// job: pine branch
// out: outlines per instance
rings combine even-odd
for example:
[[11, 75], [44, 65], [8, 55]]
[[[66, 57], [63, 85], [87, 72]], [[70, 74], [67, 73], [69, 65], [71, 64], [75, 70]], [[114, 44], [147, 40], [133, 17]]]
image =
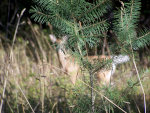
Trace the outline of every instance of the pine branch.
[[146, 36], [150, 35], [150, 32], [147, 32], [147, 33], [135, 40], [139, 40], [146, 37]]
[[80, 28], [79, 31], [82, 30], [88, 29], [92, 27], [99, 26], [101, 24], [105, 24], [106, 22], [106, 20], [102, 20], [104, 21], [101, 21], [97, 23], [91, 24], [91, 25]]
[[80, 15], [78, 18], [79, 19], [85, 15], [86, 14], [87, 14], [92, 11], [99, 7], [101, 5], [105, 3], [107, 3], [105, 2], [109, 0], [105, 0], [101, 2], [90, 9]]

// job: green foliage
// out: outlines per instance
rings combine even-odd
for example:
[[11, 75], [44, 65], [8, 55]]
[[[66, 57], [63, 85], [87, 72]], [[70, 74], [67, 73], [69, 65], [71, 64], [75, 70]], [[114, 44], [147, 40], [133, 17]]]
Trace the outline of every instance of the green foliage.
[[[86, 48], [86, 44], [88, 44], [88, 47], [93, 47], [97, 45], [100, 40], [108, 30], [109, 25], [106, 18], [104, 18], [104, 15], [111, 6], [111, 0], [98, 0], [92, 4], [83, 0], [48, 0], [50, 1], [44, 0], [33, 0], [37, 6], [32, 7], [30, 11], [32, 13], [32, 17], [36, 22], [45, 23], [49, 23], [53, 26], [59, 31], [60, 31], [58, 35], [62, 36], [66, 35], [69, 37], [67, 47], [76, 58], [86, 67], [91, 71], [91, 69], [95, 69], [95, 67], [103, 67], [99, 65], [94, 64], [94, 67], [91, 66], [86, 59], [82, 59], [82, 56], [88, 55]], [[145, 28], [137, 32], [138, 26], [138, 22], [140, 14], [141, 6], [141, 0], [131, 0], [125, 3], [121, 2], [121, 8], [114, 13], [114, 20], [113, 24], [114, 26], [113, 30], [117, 37], [119, 43], [117, 49], [124, 49], [130, 52], [131, 48], [132, 49], [136, 50], [149, 44], [150, 42], [150, 32]], [[85, 113], [90, 111], [91, 104], [90, 97], [86, 91], [90, 91], [85, 88], [86, 87], [81, 86], [76, 89], [71, 90], [66, 88], [67, 84], [64, 89], [67, 89], [67, 101], [69, 105], [74, 107], [70, 110], [76, 113]], [[122, 107], [126, 107], [124, 102], [128, 100], [127, 95], [120, 91], [115, 89], [111, 89], [107, 88], [104, 92], [106, 96], [118, 105]], [[102, 105], [97, 99], [95, 102], [95, 110], [108, 111], [115, 112], [115, 106], [111, 105], [108, 101], [104, 100]], [[133, 87], [134, 85], [132, 81], [129, 81], [129, 87]], [[110, 63], [112, 61], [108, 61], [105, 65]]]
[[80, 48], [83, 53], [85, 52], [85, 45], [86, 43], [89, 44], [89, 47], [93, 47], [100, 40], [99, 36], [103, 37], [103, 33], [107, 31], [108, 27], [108, 24], [106, 20], [102, 17], [107, 11], [109, 7], [110, 9], [110, 0], [98, 0], [92, 4], [83, 0], [69, 0], [71, 1], [66, 0], [60, 1], [62, 0], [55, 0], [51, 1], [43, 0], [33, 0], [36, 4], [36, 6], [31, 8], [30, 12], [32, 13], [32, 19], [33, 17], [35, 21], [42, 23], [47, 23], [49, 22], [55, 27], [61, 31], [60, 35], [64, 34], [68, 36], [69, 38], [68, 43], [69, 41], [69, 47], [72, 48], [78, 48], [77, 51]]
[[127, 102], [126, 94], [122, 94], [124, 93], [122, 92], [117, 89], [111, 88], [107, 88], [105, 94], [106, 92], [107, 97], [109, 97], [109, 99], [113, 100], [114, 103], [118, 103], [116, 104], [122, 107], [124, 106], [124, 101], [126, 100]]
[[[46, 23], [50, 22], [54, 27], [60, 30], [60, 34], [68, 35], [69, 37], [69, 44], [70, 48], [77, 48], [79, 54], [79, 47], [83, 53], [83, 55], [87, 54], [85, 50], [85, 44], [88, 43], [89, 47], [93, 47], [101, 39], [98, 37], [103, 37], [103, 33], [107, 31], [108, 27], [107, 19], [103, 17], [104, 15], [111, 6], [109, 5], [111, 4], [110, 0], [98, 0], [96, 1], [92, 4], [83, 0], [69, 0], [71, 1], [66, 0], [60, 1], [62, 0], [55, 0], [51, 1], [43, 0], [32, 0], [35, 2], [36, 6], [31, 8], [30, 12], [32, 13], [32, 17], [36, 21], [42, 23]], [[131, 1], [126, 3], [120, 2], [122, 4], [121, 9], [115, 12], [114, 11], [115, 19], [113, 23], [114, 25], [114, 32], [115, 32], [120, 43], [121, 48], [129, 48], [131, 44], [133, 49], [137, 49], [149, 44], [150, 42], [150, 33], [146, 28], [141, 30], [139, 31], [141, 32], [135, 32], [138, 27], [138, 23], [140, 14], [141, 6], [141, 1], [139, 0], [129, 0]]]
[[121, 44], [119, 46], [127, 48], [130, 48], [132, 46], [133, 49], [136, 50], [139, 48], [143, 47], [149, 44], [150, 42], [150, 32], [146, 29], [143, 30], [143, 29], [138, 32], [136, 32], [137, 27], [138, 29], [138, 24], [140, 15], [141, 5], [141, 1], [139, 0], [130, 0], [130, 2], [126, 3], [121, 2], [122, 5], [120, 10], [119, 10], [114, 13], [115, 15], [115, 19], [113, 23], [114, 25], [114, 30], [117, 36], [119, 41]]

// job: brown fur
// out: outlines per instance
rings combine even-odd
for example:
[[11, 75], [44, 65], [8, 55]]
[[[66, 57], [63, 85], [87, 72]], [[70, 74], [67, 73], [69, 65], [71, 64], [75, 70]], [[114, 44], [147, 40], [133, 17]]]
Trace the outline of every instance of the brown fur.
[[[58, 53], [59, 59], [63, 69], [66, 73], [70, 75], [70, 79], [73, 84], [75, 84], [78, 76], [79, 71], [80, 73], [80, 68], [79, 63], [78, 65], [76, 61], [75, 63], [75, 58], [74, 58], [69, 54], [65, 51], [66, 52], [65, 54], [61, 51], [59, 49]], [[103, 69], [99, 71], [98, 71], [96, 75], [97, 75], [98, 81], [105, 84], [109, 84], [110, 78], [107, 78], [108, 72], [110, 75], [110, 71], [112, 70]], [[110, 59], [110, 56], [100, 55], [102, 56], [88, 56], [88, 60], [91, 62], [93, 62], [93, 61], [98, 59], [101, 63], [103, 60], [107, 60]], [[55, 39], [55, 41], [57, 44], [61, 44], [62, 42], [62, 40], [59, 40]], [[50, 35], [50, 38], [55, 38], [56, 37], [51, 37]], [[53, 39], [51, 39], [52, 41], [53, 42], [54, 42]]]

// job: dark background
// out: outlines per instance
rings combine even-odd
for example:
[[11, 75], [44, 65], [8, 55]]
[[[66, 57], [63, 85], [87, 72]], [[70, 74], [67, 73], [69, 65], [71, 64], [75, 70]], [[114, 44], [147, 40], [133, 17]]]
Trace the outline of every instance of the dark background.
[[[31, 15], [29, 14], [29, 10], [32, 5], [34, 6], [33, 2], [31, 1], [33, 0], [23, 0], [25, 1], [21, 0], [0, 0], [0, 32], [5, 32], [6, 34], [6, 38], [12, 39], [11, 34], [13, 30], [14, 26], [15, 28], [14, 24], [16, 24], [17, 18], [16, 20], [17, 15], [15, 14], [22, 12], [20, 11], [24, 8], [26, 8], [26, 12], [24, 14], [24, 19], [30, 18]], [[150, 0], [142, 0], [142, 3], [141, 14], [139, 22], [139, 26], [150, 27]], [[118, 0], [113, 0], [113, 7], [115, 10], [115, 7], [119, 7], [120, 6], [120, 2], [119, 4]], [[87, 0], [88, 2], [93, 3], [94, 0]], [[111, 10], [110, 13], [110, 19], [112, 15], [111, 14]], [[124, 0], [122, 1], [126, 1], [128, 0]], [[33, 20], [30, 21], [34, 22]]]

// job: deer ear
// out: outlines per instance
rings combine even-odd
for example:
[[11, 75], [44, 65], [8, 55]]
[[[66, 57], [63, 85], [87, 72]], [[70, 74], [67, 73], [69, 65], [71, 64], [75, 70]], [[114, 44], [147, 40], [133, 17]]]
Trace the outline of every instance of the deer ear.
[[54, 43], [57, 41], [56, 36], [52, 34], [49, 35], [51, 41]]

